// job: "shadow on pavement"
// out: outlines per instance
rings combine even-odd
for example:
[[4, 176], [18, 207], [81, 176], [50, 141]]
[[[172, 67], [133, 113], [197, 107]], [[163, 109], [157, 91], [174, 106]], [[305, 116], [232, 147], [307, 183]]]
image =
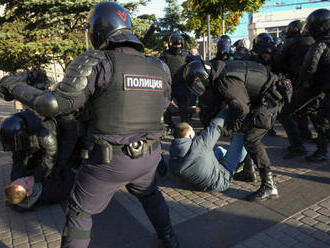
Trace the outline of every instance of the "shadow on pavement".
[[[253, 203], [238, 202], [234, 204], [196, 217], [174, 226], [175, 231], [182, 247], [197, 248], [220, 248], [232, 247], [242, 243], [246, 245], [241, 247], [252, 247], [251, 244], [257, 245], [255, 247], [289, 247], [290, 245], [297, 244], [302, 240], [324, 245], [319, 247], [328, 247], [322, 241], [328, 234], [313, 227], [306, 226], [294, 219], [291, 220], [286, 223], [279, 223], [288, 217], [261, 205]], [[149, 232], [128, 212], [117, 201], [112, 201], [105, 211], [94, 218], [94, 222], [92, 236], [91, 248], [123, 247], [128, 248], [152, 248], [161, 247], [156, 235]], [[179, 203], [171, 202], [172, 208], [179, 207]], [[306, 235], [310, 235], [315, 232], [315, 237], [306, 238]], [[194, 210], [198, 212], [197, 206]]]
[[[293, 173], [281, 171], [279, 171], [275, 169], [273, 172], [280, 175], [284, 175], [289, 176], [295, 178], [299, 178], [311, 181], [313, 181], [326, 184], [330, 184], [330, 178], [328, 177], [316, 176], [312, 175], [308, 175], [302, 174], [304, 175], [298, 175]], [[317, 168], [316, 170], [318, 170]]]
[[4, 243], [0, 241], [0, 247], [3, 248], [8, 248], [10, 247], [4, 244]]

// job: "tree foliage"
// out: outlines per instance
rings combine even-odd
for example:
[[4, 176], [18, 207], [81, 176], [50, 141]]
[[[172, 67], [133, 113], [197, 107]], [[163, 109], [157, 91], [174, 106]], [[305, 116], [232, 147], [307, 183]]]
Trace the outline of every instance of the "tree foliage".
[[[49, 63], [55, 61], [61, 64], [64, 69], [71, 61], [75, 57], [86, 49], [85, 34], [85, 25], [87, 14], [91, 7], [103, 1], [101, 0], [0, 0], [0, 5], [5, 5], [4, 17], [0, 17], [0, 70], [9, 71], [15, 71], [18, 69], [25, 69], [37, 65], [41, 66]], [[122, 5], [131, 13], [134, 13], [140, 5], [144, 5], [151, 0], [140, 0], [136, 2], [130, 2]], [[133, 18], [133, 24], [138, 23], [137, 35], [142, 35], [148, 29], [147, 24], [140, 26], [140, 21]]]
[[183, 3], [184, 12], [183, 10], [184, 15], [187, 19], [187, 25], [186, 27], [190, 30], [194, 30], [198, 37], [206, 33], [207, 27], [207, 15], [211, 15], [211, 34], [214, 36], [218, 36], [222, 34], [222, 26], [221, 24], [223, 20], [225, 24], [224, 28], [226, 32], [231, 33], [235, 30], [235, 28], [239, 23], [239, 18], [243, 16], [243, 12], [252, 12], [256, 11], [264, 4], [265, 0], [186, 0]]
[[158, 46], [158, 50], [162, 50], [166, 46], [168, 39], [171, 34], [176, 32], [181, 34], [183, 37], [186, 43], [186, 48], [190, 48], [190, 47], [195, 45], [195, 41], [189, 34], [188, 36], [186, 25], [186, 18], [183, 14], [183, 10], [181, 6], [178, 4], [177, 0], [166, 0], [167, 6], [165, 9], [165, 14], [164, 18], [160, 18], [159, 22], [160, 26], [160, 31], [158, 41], [161, 42]]

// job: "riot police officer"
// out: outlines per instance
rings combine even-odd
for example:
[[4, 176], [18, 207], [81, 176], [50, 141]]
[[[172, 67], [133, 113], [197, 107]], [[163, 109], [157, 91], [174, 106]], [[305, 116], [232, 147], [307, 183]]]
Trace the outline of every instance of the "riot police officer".
[[[245, 54], [243, 54], [236, 58], [247, 61], [252, 61], [260, 63], [267, 67], [270, 71], [274, 68], [273, 63], [273, 58], [277, 51], [273, 37], [267, 33], [260, 33], [254, 38], [252, 46], [252, 50]], [[250, 158], [250, 156], [247, 156], [243, 164], [243, 170], [234, 174], [234, 180], [236, 180], [248, 182], [252, 182], [256, 180], [256, 177], [253, 162]], [[276, 131], [273, 127], [268, 130], [268, 134], [276, 135]]]
[[211, 62], [215, 60], [233, 60], [234, 58], [231, 53], [231, 40], [229, 36], [227, 35], [223, 35], [219, 37], [217, 43], [217, 52], [215, 58], [209, 61]]
[[270, 34], [266, 33], [260, 33], [254, 38], [253, 43], [252, 49], [247, 55], [242, 57], [241, 59], [244, 60], [254, 61], [262, 64], [268, 68], [271, 72], [278, 73], [279, 71], [278, 65], [276, 62], [276, 57], [277, 59], [279, 53], [279, 49], [276, 47], [275, 42], [273, 38]]
[[328, 123], [330, 119], [330, 75], [329, 71], [330, 61], [330, 10], [326, 9], [319, 9], [312, 12], [306, 19], [306, 27], [307, 29], [315, 40], [314, 44], [310, 46], [305, 56], [299, 79], [302, 86], [300, 90], [301, 94], [298, 94], [294, 101], [295, 106], [299, 106], [323, 91], [325, 95], [318, 112], [318, 124], [317, 128], [318, 136], [318, 148], [312, 155], [305, 157], [309, 161], [325, 161], [327, 158], [327, 141]]
[[[183, 69], [187, 61], [191, 59], [189, 52], [184, 49], [184, 40], [182, 36], [178, 33], [172, 33], [169, 38], [168, 45], [170, 47], [161, 54], [160, 59], [164, 61], [168, 66], [170, 70], [171, 74], [172, 82], [172, 97], [176, 102], [178, 106], [179, 110], [180, 117], [182, 122], [190, 122], [191, 115], [188, 110], [189, 106], [192, 106], [193, 95], [187, 88], [183, 78]], [[165, 116], [164, 114], [165, 122], [171, 127], [173, 127], [170, 111], [166, 111]]]
[[50, 176], [53, 172], [54, 166], [56, 162], [57, 148], [57, 128], [55, 119], [50, 118], [43, 120], [31, 110], [26, 110], [4, 118], [4, 119], [0, 126], [0, 130], [1, 144], [4, 151], [11, 151], [13, 164], [12, 167], [10, 179], [13, 181], [21, 177], [29, 176], [33, 176], [36, 182], [42, 182]]
[[11, 78], [1, 82], [2, 87], [7, 89], [10, 94], [24, 103], [34, 107], [41, 115], [50, 116], [65, 114], [88, 105], [89, 113], [87, 130], [89, 145], [84, 155], [85, 160], [77, 176], [68, 204], [66, 212], [66, 222], [62, 238], [62, 247], [88, 247], [92, 225], [92, 215], [99, 213], [105, 209], [114, 194], [120, 187], [125, 186], [129, 192], [139, 199], [158, 235], [166, 247], [175, 247], [179, 246], [169, 219], [169, 211], [164, 199], [155, 183], [155, 172], [161, 156], [160, 138], [162, 134], [161, 118], [164, 110], [169, 106], [171, 77], [167, 65], [157, 58], [142, 55], [143, 44], [132, 32], [131, 18], [126, 10], [120, 5], [114, 2], [103, 2], [93, 7], [89, 13], [87, 20], [88, 36], [96, 50], [87, 51], [77, 57], [71, 64], [61, 84], [52, 92], [42, 92], [19, 82], [19, 78]]
[[214, 96], [220, 99], [227, 104], [232, 122], [229, 127], [234, 131], [241, 130], [245, 132], [245, 138], [244, 145], [249, 154], [259, 169], [261, 180], [261, 186], [257, 191], [248, 196], [248, 200], [253, 201], [262, 201], [271, 198], [278, 198], [278, 191], [273, 179], [273, 176], [270, 168], [271, 164], [261, 140], [267, 132], [273, 125], [277, 115], [280, 111], [285, 101], [290, 101], [292, 92], [290, 80], [285, 79], [281, 79], [274, 74], [268, 71], [265, 66], [255, 62], [247, 61], [234, 60], [232, 61], [218, 61], [210, 66], [199, 61], [195, 61], [188, 64], [185, 70], [185, 77], [189, 88], [197, 94], [202, 95], [208, 87], [214, 92]]
[[[310, 45], [313, 44], [314, 40], [311, 36], [302, 33], [303, 26], [303, 22], [299, 20], [290, 22], [286, 29], [285, 36], [285, 40], [277, 60], [279, 70], [290, 78], [294, 86], [296, 90], [298, 76], [304, 57]], [[304, 133], [301, 132], [299, 128], [300, 123], [308, 123], [308, 117], [302, 118], [295, 120], [290, 114], [290, 108], [287, 104], [283, 109], [279, 117], [279, 120], [283, 126], [287, 134], [289, 142], [288, 152], [284, 156], [285, 159], [289, 159], [297, 156], [301, 156], [306, 155], [307, 151], [303, 143], [303, 134], [307, 132], [308, 128], [308, 124], [304, 128]]]
[[236, 59], [240, 59], [244, 56], [249, 53], [249, 40], [243, 39], [241, 39], [234, 42], [233, 46], [235, 50], [234, 52], [234, 56]]
[[[212, 98], [213, 92], [210, 90], [198, 98], [199, 100], [198, 104], [200, 109], [199, 116], [200, 120], [206, 129], [215, 113], [218, 113], [221, 103], [219, 102], [213, 102], [220, 100], [216, 98]], [[217, 52], [215, 57], [208, 62], [212, 63], [210, 64], [215, 63], [219, 60], [225, 61], [226, 60], [233, 60], [234, 58], [232, 54], [231, 53], [231, 40], [229, 36], [227, 35], [223, 35], [218, 38], [217, 45]]]

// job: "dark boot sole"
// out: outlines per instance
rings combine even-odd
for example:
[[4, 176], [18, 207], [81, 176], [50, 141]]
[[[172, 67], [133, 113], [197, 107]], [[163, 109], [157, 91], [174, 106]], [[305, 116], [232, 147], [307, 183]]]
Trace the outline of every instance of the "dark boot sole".
[[259, 198], [251, 199], [247, 198], [248, 201], [253, 202], [261, 202], [272, 199], [278, 199], [279, 197], [279, 195], [270, 195], [270, 196], [263, 198]]

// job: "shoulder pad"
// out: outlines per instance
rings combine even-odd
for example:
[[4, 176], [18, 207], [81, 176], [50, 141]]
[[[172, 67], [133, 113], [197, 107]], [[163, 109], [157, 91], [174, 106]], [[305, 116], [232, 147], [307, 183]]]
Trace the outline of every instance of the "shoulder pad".
[[316, 72], [319, 61], [324, 51], [327, 47], [327, 44], [323, 42], [315, 42], [309, 49], [304, 58], [303, 69], [309, 73], [313, 73]]
[[88, 76], [92, 74], [93, 67], [100, 63], [102, 60], [106, 59], [104, 52], [99, 50], [88, 50], [80, 55], [72, 62], [68, 68], [67, 72], [63, 81], [59, 86], [59, 90], [66, 92], [80, 92], [85, 89], [88, 83]]
[[37, 111], [40, 115], [48, 117], [52, 117], [59, 113], [59, 105], [56, 98], [51, 92], [47, 91], [45, 93], [39, 96], [35, 99], [35, 107]]

